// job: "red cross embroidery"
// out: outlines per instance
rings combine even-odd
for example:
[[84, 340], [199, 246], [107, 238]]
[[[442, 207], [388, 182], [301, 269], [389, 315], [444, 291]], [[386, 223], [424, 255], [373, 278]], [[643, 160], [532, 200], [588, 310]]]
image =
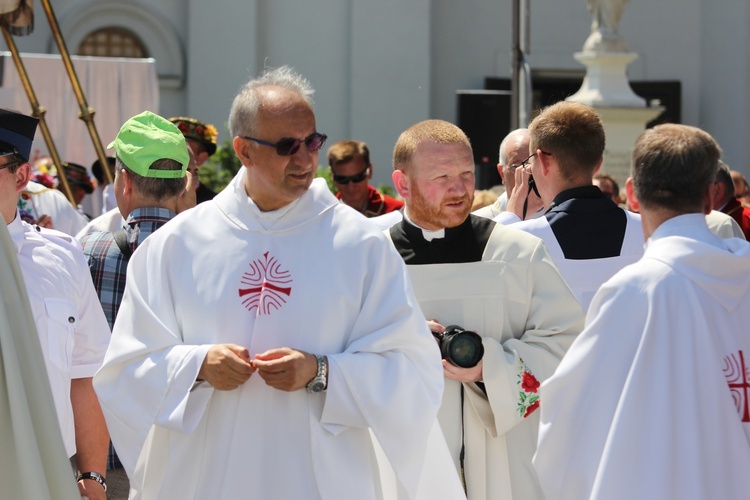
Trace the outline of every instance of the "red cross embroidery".
[[244, 273], [240, 283], [248, 288], [239, 288], [239, 296], [242, 300], [242, 304], [250, 311], [257, 309], [259, 315], [268, 315], [273, 310], [278, 310], [286, 303], [286, 299], [291, 293], [291, 286], [285, 286], [292, 282], [289, 271], [282, 270], [276, 258], [269, 256], [269, 252], [265, 252], [262, 259], [253, 260], [249, 265], [251, 269]]
[[748, 399], [750, 396], [750, 383], [748, 375], [748, 369], [745, 363], [743, 351], [739, 350], [736, 354], [732, 354], [724, 358], [724, 366], [723, 371], [725, 376], [738, 412], [742, 417], [742, 422], [750, 422], [750, 409]]

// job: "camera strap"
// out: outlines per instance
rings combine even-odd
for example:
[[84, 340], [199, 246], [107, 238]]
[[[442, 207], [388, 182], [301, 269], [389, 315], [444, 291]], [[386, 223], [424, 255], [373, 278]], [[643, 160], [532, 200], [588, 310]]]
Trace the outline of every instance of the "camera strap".
[[462, 382], [460, 386], [461, 408], [461, 448], [459, 456], [461, 479], [463, 486], [464, 490], [468, 498], [468, 493], [466, 481], [464, 468], [465, 446], [465, 437], [464, 414], [464, 388]]
[[128, 245], [128, 236], [126, 230], [122, 228], [112, 233], [114, 241], [120, 250], [126, 264], [133, 252], [132, 248]]

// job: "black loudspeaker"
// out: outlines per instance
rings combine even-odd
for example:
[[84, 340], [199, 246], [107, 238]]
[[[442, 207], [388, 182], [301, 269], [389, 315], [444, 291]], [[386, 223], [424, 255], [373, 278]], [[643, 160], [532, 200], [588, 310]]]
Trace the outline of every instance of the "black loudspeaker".
[[[663, 81], [629, 81], [630, 86], [635, 94], [645, 99], [647, 103], [657, 99], [665, 110], [645, 126], [649, 128], [662, 123], [681, 123], [681, 82], [677, 80]], [[584, 77], [551, 77], [535, 76], [532, 81], [533, 91], [532, 116], [536, 115], [534, 111], [549, 106], [574, 94], [580, 89]], [[502, 90], [509, 90], [511, 86], [511, 80], [507, 78], [485, 77], [485, 89]]]
[[476, 169], [476, 189], [486, 189], [502, 183], [497, 168], [500, 141], [510, 132], [511, 112], [511, 92], [495, 90], [457, 90], [457, 124], [467, 135], [471, 141]]

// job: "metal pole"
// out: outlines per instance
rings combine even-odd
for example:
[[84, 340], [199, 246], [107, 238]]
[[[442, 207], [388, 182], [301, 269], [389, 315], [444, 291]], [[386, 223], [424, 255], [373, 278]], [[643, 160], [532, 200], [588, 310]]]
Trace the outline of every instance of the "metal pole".
[[53, 139], [46, 122], [45, 117], [46, 110], [39, 103], [19, 54], [13, 38], [6, 26], [0, 26], [6, 42], [10, 50], [21, 80], [23, 86], [29, 99], [32, 109], [32, 116], [39, 118], [40, 129], [50, 154], [57, 169], [59, 181], [63, 187], [63, 191], [75, 209], [77, 207], [65, 175], [63, 167]]
[[511, 100], [511, 130], [519, 129], [520, 119], [520, 67], [521, 62], [520, 51], [520, 0], [512, 0], [512, 47], [511, 51], [512, 69], [511, 89], [512, 93]]
[[93, 120], [95, 111], [88, 106], [79, 81], [64, 40], [61, 33], [57, 20], [49, 0], [41, 0], [42, 5], [46, 14], [55, 40], [62, 57], [64, 65], [69, 76], [80, 110], [79, 118], [85, 122], [87, 127], [103, 171], [108, 183], [112, 183], [113, 179], [108, 164], [105, 151]]
[[530, 0], [520, 0], [519, 29], [519, 40], [518, 65], [521, 70], [519, 73], [519, 86], [522, 90], [519, 95], [519, 126], [525, 127], [529, 125], [531, 114], [532, 90], [531, 70], [525, 56], [530, 53], [530, 10], [529, 6]]

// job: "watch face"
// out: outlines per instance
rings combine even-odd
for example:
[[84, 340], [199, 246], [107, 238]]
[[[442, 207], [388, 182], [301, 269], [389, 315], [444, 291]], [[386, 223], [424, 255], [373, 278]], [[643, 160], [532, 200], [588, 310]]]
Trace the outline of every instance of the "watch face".
[[322, 381], [316, 381], [311, 385], [310, 390], [310, 392], [320, 392], [324, 389], [325, 385], [326, 384]]

